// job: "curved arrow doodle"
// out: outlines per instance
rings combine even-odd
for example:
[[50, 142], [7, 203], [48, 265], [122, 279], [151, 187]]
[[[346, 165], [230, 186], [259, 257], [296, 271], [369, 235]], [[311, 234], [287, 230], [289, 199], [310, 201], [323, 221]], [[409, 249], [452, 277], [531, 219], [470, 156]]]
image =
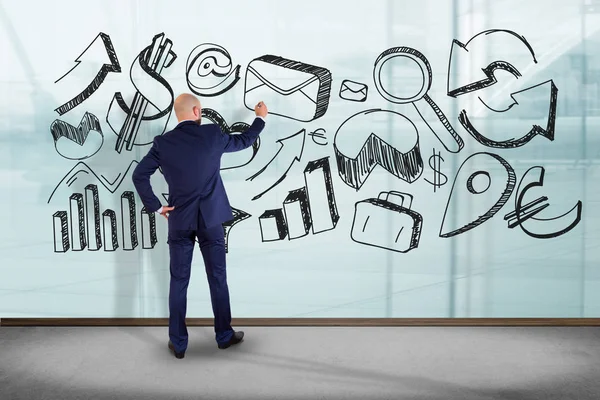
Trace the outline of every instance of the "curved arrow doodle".
[[301, 129], [301, 130], [287, 137], [277, 140], [280, 146], [278, 150], [269, 162], [261, 169], [253, 175], [245, 180], [247, 181], [251, 181], [253, 180], [265, 171], [278, 156], [282, 150], [286, 147], [284, 142], [296, 138], [296, 141], [302, 144], [287, 146], [292, 154], [296, 154], [292, 159], [291, 163], [279, 179], [265, 190], [252, 198], [252, 200], [256, 200], [272, 189], [284, 180], [292, 167], [295, 161], [301, 161], [305, 143], [306, 133], [306, 129]]
[[537, 135], [542, 136], [553, 142], [554, 138], [558, 90], [553, 81], [550, 80], [534, 86], [511, 94], [513, 101], [505, 110], [498, 111], [493, 109], [480, 99], [481, 101], [489, 110], [500, 113], [509, 112], [515, 112], [520, 104], [517, 98], [522, 96], [533, 95], [541, 93], [548, 98], [548, 111], [544, 127], [536, 124], [525, 134], [518, 138], [513, 138], [506, 140], [498, 141], [491, 139], [480, 133], [469, 118], [466, 110], [462, 110], [459, 116], [459, 120], [462, 126], [480, 143], [488, 147], [497, 148], [515, 148], [525, 145]]
[[88, 98], [98, 89], [105, 79], [109, 72], [114, 72], [121, 73], [121, 68], [117, 56], [109, 35], [101, 32], [83, 52], [75, 59], [76, 65], [70, 70], [57, 80], [54, 82], [56, 83], [60, 81], [80, 65], [84, 56], [95, 43], [98, 43], [98, 37], [102, 40], [109, 62], [102, 65], [102, 66], [90, 84], [76, 96], [56, 109], [55, 110], [59, 115], [63, 115], [80, 104]]
[[[531, 208], [549, 199], [545, 195], [527, 204], [523, 204], [524, 197], [528, 190], [535, 187], [543, 187], [544, 183], [545, 169], [541, 166], [534, 166], [527, 170], [520, 181], [515, 198], [515, 211], [505, 215], [504, 219], [508, 221], [508, 227], [512, 229], [517, 226], [521, 228], [523, 232], [533, 238], [544, 239], [554, 238], [562, 235], [570, 231], [577, 226], [581, 219], [582, 207], [582, 203], [580, 199], [575, 206], [563, 214], [552, 218], [544, 218], [535, 216], [550, 205], [547, 203], [534, 209]], [[531, 180], [530, 184], [522, 185], [526, 180]], [[535, 229], [529, 229], [524, 226], [529, 225], [535, 227]], [[537, 174], [537, 177], [530, 176]], [[565, 219], [569, 222], [564, 223]], [[524, 223], [529, 220], [528, 224]]]
[[225, 244], [225, 252], [228, 253], [228, 243], [229, 239], [228, 237], [232, 227], [241, 222], [251, 217], [252, 215], [242, 210], [231, 207], [232, 209], [233, 219], [224, 223], [223, 226], [224, 230]]
[[[527, 40], [522, 36], [510, 30], [498, 29], [493, 29], [481, 32], [474, 36], [464, 44], [459, 41], [454, 39], [452, 44], [448, 68], [447, 93], [449, 97], [454, 97], [482, 89], [489, 86], [494, 85], [497, 81], [494, 75], [496, 70], [503, 70], [509, 72], [518, 79], [521, 75], [520, 70], [512, 63], [503, 59], [499, 59], [492, 54], [490, 61], [484, 63], [485, 66], [481, 69], [483, 73], [482, 79], [472, 82], [463, 82], [458, 84], [456, 88], [451, 89], [451, 75], [461, 76], [457, 73], [460, 66], [457, 64], [465, 65], [470, 62], [458, 62], [457, 58], [479, 55], [479, 48], [484, 47], [487, 49], [500, 49], [506, 52], [507, 56], [514, 52], [515, 48], [525, 46], [532, 58], [534, 63], [538, 63], [533, 49]], [[497, 40], [499, 44], [489, 45], [491, 39]]]
[[[229, 126], [225, 120], [216, 110], [208, 108], [203, 108], [201, 114], [204, 117], [219, 126], [222, 132], [227, 134], [236, 133], [241, 133], [245, 131], [249, 128], [249, 124], [242, 122], [237, 122]], [[260, 137], [257, 137], [256, 141], [252, 144], [251, 149], [252, 153], [248, 161], [240, 161], [240, 154], [247, 158], [249, 151], [246, 150], [233, 153], [226, 153], [223, 158], [225, 160], [235, 160], [229, 163], [229, 166], [221, 166], [220, 171], [238, 168], [245, 166], [252, 162], [256, 156], [260, 148]]]

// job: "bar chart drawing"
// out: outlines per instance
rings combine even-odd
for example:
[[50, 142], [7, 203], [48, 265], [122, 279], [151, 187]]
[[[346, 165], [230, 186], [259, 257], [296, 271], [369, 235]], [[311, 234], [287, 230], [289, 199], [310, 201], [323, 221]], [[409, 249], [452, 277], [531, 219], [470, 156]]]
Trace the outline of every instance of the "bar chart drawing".
[[115, 251], [119, 246], [118, 242], [116, 213], [112, 210], [108, 209], [102, 214], [103, 216], [104, 250], [110, 252]]
[[70, 213], [69, 217], [70, 221], [70, 230], [72, 243], [71, 247], [73, 251], [83, 251], [86, 247], [86, 240], [85, 217], [84, 202], [82, 193], [73, 193], [69, 199]]
[[148, 212], [144, 206], [141, 211], [141, 218], [142, 222], [141, 226], [142, 232], [142, 249], [153, 249], [157, 242], [156, 225], [156, 217], [154, 212]]
[[63, 253], [69, 250], [70, 246], [68, 220], [66, 211], [58, 211], [53, 214], [54, 243], [54, 248], [56, 253]]
[[340, 218], [335, 197], [329, 157], [325, 157], [308, 162], [304, 170], [305, 187], [290, 191], [284, 200], [281, 208], [266, 210], [259, 218], [262, 242], [281, 241], [286, 237], [291, 240], [307, 236], [312, 229], [312, 234], [316, 234], [335, 229]]
[[136, 209], [134, 193], [131, 191], [125, 191], [121, 196], [121, 223], [123, 243], [123, 250], [130, 251], [134, 250], [138, 245], [136, 213]]
[[262, 242], [266, 242], [282, 240], [287, 236], [287, 226], [284, 214], [282, 209], [274, 209], [270, 210], [266, 210], [259, 218]]
[[312, 233], [316, 234], [330, 230], [335, 228], [339, 219], [339, 215], [335, 198], [333, 184], [331, 169], [328, 156], [308, 163], [304, 171], [305, 186], [308, 191], [308, 198], [310, 206], [312, 223]]
[[[68, 209], [55, 211], [53, 217], [54, 253], [65, 253], [69, 251], [98, 251], [102, 249], [107, 252], [113, 252], [120, 248], [125, 251], [131, 251], [136, 249], [141, 241], [142, 249], [154, 249], [158, 241], [157, 237], [156, 216], [154, 212], [150, 213], [143, 207], [137, 212], [136, 198], [133, 191], [125, 191], [115, 200], [120, 201], [120, 215], [112, 209], [105, 209], [101, 214], [99, 187], [95, 184], [88, 184], [81, 193], [71, 193], [68, 198]], [[141, 223], [141, 233], [138, 229], [138, 223]], [[137, 237], [140, 232], [141, 238]]]
[[98, 188], [96, 184], [90, 184], [85, 187], [85, 198], [86, 226], [88, 249], [92, 251], [97, 251], [102, 247], [102, 243], [100, 221], [100, 210]]

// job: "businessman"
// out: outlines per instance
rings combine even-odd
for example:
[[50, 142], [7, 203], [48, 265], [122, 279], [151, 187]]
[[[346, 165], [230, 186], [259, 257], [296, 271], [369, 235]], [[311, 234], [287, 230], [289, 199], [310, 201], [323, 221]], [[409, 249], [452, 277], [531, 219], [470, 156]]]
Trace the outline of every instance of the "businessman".
[[[240, 151], [249, 147], [254, 143], [263, 129], [268, 111], [265, 103], [259, 102], [255, 108], [256, 119], [244, 133], [231, 135], [223, 132], [216, 124], [201, 124], [201, 105], [199, 100], [191, 94], [182, 94], [175, 99], [174, 110], [179, 125], [162, 136], [155, 137], [148, 153], [140, 162], [133, 173], [133, 182], [146, 210], [158, 213], [168, 219], [168, 242], [170, 258], [169, 323], [169, 347], [177, 358], [183, 358], [188, 344], [188, 335], [186, 323], [187, 291], [190, 277], [193, 252], [197, 237], [203, 258], [211, 296], [216, 341], [220, 350], [243, 341], [243, 331], [234, 331], [231, 325], [230, 301], [226, 273], [226, 259], [223, 223], [233, 219], [232, 210], [220, 174], [220, 164], [223, 153]], [[150, 178], [160, 166], [169, 188], [169, 204], [163, 206], [152, 190]]]

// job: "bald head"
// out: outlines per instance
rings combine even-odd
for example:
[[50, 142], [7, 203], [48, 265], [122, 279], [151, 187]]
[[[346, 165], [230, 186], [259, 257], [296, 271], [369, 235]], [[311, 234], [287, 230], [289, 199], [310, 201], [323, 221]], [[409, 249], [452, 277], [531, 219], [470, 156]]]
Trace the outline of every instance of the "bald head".
[[187, 120], [192, 120], [199, 121], [201, 116], [201, 104], [198, 98], [190, 93], [185, 93], [180, 95], [175, 99], [174, 104], [174, 110], [178, 121]]

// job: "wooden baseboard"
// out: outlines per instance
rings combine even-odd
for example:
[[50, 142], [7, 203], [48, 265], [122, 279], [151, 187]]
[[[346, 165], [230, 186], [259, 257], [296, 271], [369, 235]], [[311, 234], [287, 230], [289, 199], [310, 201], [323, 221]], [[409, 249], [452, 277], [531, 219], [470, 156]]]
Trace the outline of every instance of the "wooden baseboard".
[[[301, 326], [306, 327], [368, 327], [439, 326], [446, 326], [455, 327], [468, 326], [472, 327], [485, 326], [600, 326], [600, 318], [233, 318], [232, 325], [238, 327], [264, 326], [277, 327]], [[94, 326], [98, 327], [113, 326], [168, 326], [168, 318], [1, 318], [0, 327], [49, 326]], [[187, 326], [213, 326], [213, 318], [187, 318]]]

